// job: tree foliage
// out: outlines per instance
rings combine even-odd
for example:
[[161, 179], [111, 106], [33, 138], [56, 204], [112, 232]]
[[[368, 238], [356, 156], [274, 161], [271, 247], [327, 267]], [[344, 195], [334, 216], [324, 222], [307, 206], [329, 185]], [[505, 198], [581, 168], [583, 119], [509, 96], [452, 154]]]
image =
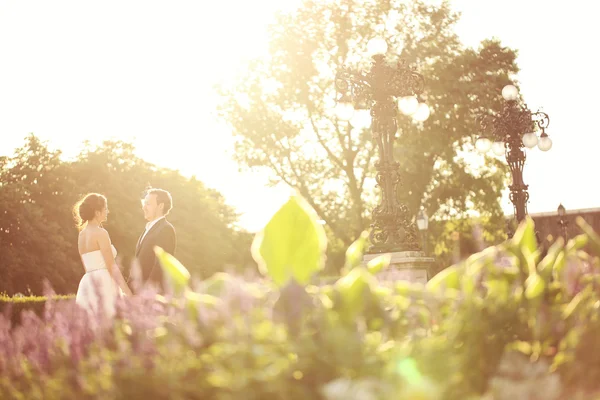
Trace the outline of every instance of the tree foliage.
[[236, 227], [237, 215], [220, 193], [208, 188], [194, 177], [188, 179], [176, 171], [158, 167], [137, 157], [133, 144], [117, 141], [107, 141], [96, 147], [87, 144], [74, 161], [62, 161], [60, 152], [51, 150], [34, 135], [29, 135], [23, 147], [17, 149], [12, 157], [0, 157], [0, 292], [42, 293], [43, 280], [47, 279], [58, 293], [70, 293], [75, 292], [83, 271], [77, 247], [77, 232], [71, 212], [73, 204], [87, 192], [98, 192], [107, 196], [110, 214], [105, 225], [117, 250], [124, 269], [129, 269], [133, 258], [137, 241], [145, 226], [141, 205], [142, 192], [148, 186], [164, 188], [172, 193], [174, 205], [168, 217], [177, 230], [178, 238], [177, 257], [185, 263], [195, 277], [206, 277], [230, 264], [243, 267], [250, 263], [250, 236]]
[[494, 40], [482, 42], [478, 49], [465, 48], [453, 30], [459, 16], [452, 12], [447, 1], [436, 7], [423, 1], [377, 0], [366, 2], [350, 0], [326, 1], [306, 1], [293, 13], [280, 15], [270, 30], [270, 56], [252, 62], [236, 84], [222, 88], [221, 116], [229, 123], [236, 138], [236, 157], [241, 166], [268, 171], [274, 183], [283, 182], [299, 190], [326, 223], [331, 235], [347, 246], [367, 227], [370, 211], [376, 200], [374, 163], [377, 159], [369, 128], [362, 128], [337, 119], [334, 110], [337, 95], [333, 83], [337, 71], [344, 66], [363, 71], [368, 69], [369, 61], [365, 55], [368, 39], [382, 35], [388, 42], [388, 59], [393, 62], [402, 57], [424, 75], [426, 84], [421, 99], [431, 107], [431, 116], [423, 124], [399, 115], [399, 138], [396, 142], [396, 158], [400, 163], [403, 184], [397, 195], [415, 213], [422, 205], [434, 219], [444, 219], [470, 216], [468, 210], [476, 210], [484, 216], [497, 216], [501, 214], [499, 199], [507, 177], [506, 166], [494, 158], [486, 159], [485, 167], [473, 168], [470, 162], [481, 158], [473, 153], [475, 119], [477, 112], [500, 107], [500, 90], [517, 71], [515, 52]]

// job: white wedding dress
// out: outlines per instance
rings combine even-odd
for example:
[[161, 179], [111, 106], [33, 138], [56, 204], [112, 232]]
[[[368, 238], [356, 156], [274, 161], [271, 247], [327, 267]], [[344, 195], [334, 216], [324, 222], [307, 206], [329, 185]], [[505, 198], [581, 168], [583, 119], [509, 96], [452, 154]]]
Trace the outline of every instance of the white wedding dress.
[[[110, 317], [114, 316], [115, 310], [116, 300], [124, 294], [110, 274], [100, 250], [96, 250], [81, 255], [84, 266], [86, 272], [80, 281], [76, 297], [76, 303], [92, 314], [97, 316], [100, 311], [99, 306], [105, 316]], [[113, 257], [116, 257], [117, 253], [115, 247], [111, 245]]]

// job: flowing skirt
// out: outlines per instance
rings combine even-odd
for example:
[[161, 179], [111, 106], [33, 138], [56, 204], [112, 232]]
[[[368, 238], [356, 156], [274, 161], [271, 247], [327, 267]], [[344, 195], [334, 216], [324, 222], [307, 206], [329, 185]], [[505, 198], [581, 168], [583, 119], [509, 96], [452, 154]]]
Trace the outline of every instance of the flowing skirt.
[[98, 316], [103, 315], [110, 318], [114, 316], [116, 307], [116, 300], [123, 295], [121, 290], [110, 275], [108, 269], [101, 269], [87, 272], [80, 281], [76, 297], [76, 303], [93, 315]]

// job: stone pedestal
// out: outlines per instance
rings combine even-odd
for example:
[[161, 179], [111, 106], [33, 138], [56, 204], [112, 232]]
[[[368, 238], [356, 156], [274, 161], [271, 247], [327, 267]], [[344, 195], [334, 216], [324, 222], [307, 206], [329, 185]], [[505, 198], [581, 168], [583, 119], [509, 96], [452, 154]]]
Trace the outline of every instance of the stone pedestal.
[[[416, 251], [407, 251], [403, 252], [397, 252], [389, 253], [392, 257], [389, 267], [377, 274], [378, 279], [386, 281], [390, 281], [403, 280], [413, 282], [419, 282], [425, 284], [430, 277], [428, 273], [436, 260], [432, 257], [427, 257], [424, 252]], [[365, 254], [362, 261], [365, 265], [371, 260], [383, 254]]]

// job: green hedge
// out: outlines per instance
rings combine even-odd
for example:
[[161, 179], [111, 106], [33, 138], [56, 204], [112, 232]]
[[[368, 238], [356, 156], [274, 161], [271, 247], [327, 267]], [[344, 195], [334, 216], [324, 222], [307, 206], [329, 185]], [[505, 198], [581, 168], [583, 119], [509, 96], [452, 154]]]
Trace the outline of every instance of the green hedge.
[[[599, 398], [600, 377], [600, 238], [581, 220], [577, 221], [585, 233], [565, 243], [560, 239], [543, 255], [537, 247], [532, 220], [525, 221], [511, 240], [477, 254], [433, 277], [425, 286], [403, 282], [380, 284], [374, 274], [388, 265], [385, 255], [366, 266], [360, 265], [365, 241], [363, 237], [348, 249], [344, 275], [330, 285], [310, 285], [313, 275], [322, 268], [325, 251], [324, 234], [312, 211], [299, 199], [290, 199], [256, 238], [251, 251], [268, 280], [252, 283], [227, 274], [217, 274], [193, 289], [189, 287], [189, 273], [176, 259], [156, 249], [173, 291], [166, 298], [149, 292], [120, 301], [115, 319], [91, 319], [71, 301], [49, 301], [42, 318], [25, 312], [19, 325], [13, 328], [0, 316], [0, 399], [324, 399], [449, 399], [510, 400], [539, 398], [551, 400]], [[589, 244], [590, 254], [581, 250]]]
[[[20, 323], [20, 318], [23, 311], [28, 310], [32, 311], [38, 316], [42, 317], [48, 297], [42, 296], [19, 296], [11, 297], [5, 294], [0, 294], [0, 313], [4, 314], [5, 318], [10, 319], [13, 325]], [[55, 301], [66, 300], [70, 300], [75, 298], [75, 295], [54, 295], [50, 298]]]

